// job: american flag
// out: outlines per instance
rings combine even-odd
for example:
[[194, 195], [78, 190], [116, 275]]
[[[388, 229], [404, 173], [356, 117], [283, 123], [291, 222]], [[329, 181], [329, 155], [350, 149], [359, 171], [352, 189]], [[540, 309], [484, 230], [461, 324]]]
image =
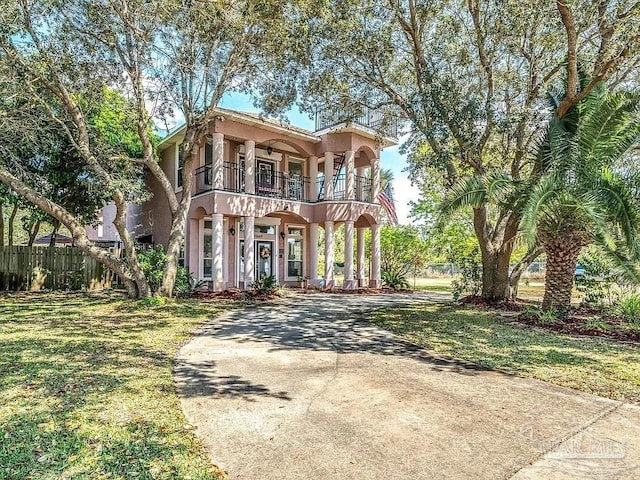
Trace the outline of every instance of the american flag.
[[398, 219], [396, 210], [395, 205], [393, 201], [385, 191], [381, 191], [379, 195], [379, 199], [380, 203], [385, 209], [387, 213], [387, 217], [390, 225], [393, 226], [398, 225]]

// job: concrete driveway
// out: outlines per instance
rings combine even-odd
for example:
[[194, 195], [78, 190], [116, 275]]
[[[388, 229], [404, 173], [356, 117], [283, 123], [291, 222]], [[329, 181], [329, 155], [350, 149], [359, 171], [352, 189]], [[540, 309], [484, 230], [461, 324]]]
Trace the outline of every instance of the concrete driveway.
[[280, 304], [243, 309], [213, 319], [181, 350], [174, 374], [186, 417], [196, 428], [215, 464], [227, 471], [232, 479], [507, 479], [640, 478], [640, 408], [540, 382], [483, 369], [473, 364], [437, 355], [402, 340], [366, 321], [369, 312], [377, 306], [437, 299], [427, 295], [404, 296], [388, 295], [367, 296], [321, 294], [290, 297]]

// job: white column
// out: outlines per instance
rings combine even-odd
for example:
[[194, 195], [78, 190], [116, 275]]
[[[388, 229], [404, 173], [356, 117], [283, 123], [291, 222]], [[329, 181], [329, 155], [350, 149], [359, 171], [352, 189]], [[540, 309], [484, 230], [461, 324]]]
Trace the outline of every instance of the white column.
[[318, 164], [318, 159], [315, 155], [308, 158], [309, 170], [309, 188], [308, 192], [309, 196], [309, 200], [315, 202], [318, 198], [317, 182]]
[[255, 262], [254, 241], [255, 219], [253, 216], [244, 217], [244, 288], [248, 289], [255, 279]]
[[217, 213], [212, 215], [212, 272], [213, 290], [218, 291], [223, 290], [225, 287], [223, 277], [223, 215]]
[[309, 282], [309, 286], [316, 287], [318, 278], [318, 243], [319, 223], [311, 223], [309, 226], [309, 266], [308, 270]]
[[221, 133], [214, 133], [212, 136], [212, 150], [213, 154], [212, 163], [212, 189], [224, 189], [224, 135]]
[[357, 231], [357, 274], [358, 286], [365, 287], [365, 240], [366, 228], [360, 227], [356, 229]]
[[371, 198], [372, 203], [380, 203], [378, 198], [380, 191], [380, 183], [381, 179], [380, 174], [380, 161], [377, 157], [372, 160], [371, 172], [372, 182], [372, 200]]
[[200, 231], [199, 229], [200, 223], [198, 219], [190, 218], [188, 221], [188, 227], [185, 239], [185, 253], [187, 257], [186, 259], [189, 272], [199, 279], [202, 279], [200, 265], [202, 261], [200, 257], [199, 246]]
[[355, 200], [355, 170], [354, 168], [355, 154], [354, 150], [345, 152], [346, 180], [346, 200]]
[[331, 221], [325, 221], [325, 288], [331, 289], [335, 286], [334, 283], [334, 223]]
[[324, 200], [333, 200], [334, 196], [333, 188], [334, 166], [334, 156], [332, 152], [325, 152], [324, 163]]
[[345, 277], [343, 288], [346, 289], [353, 289], [357, 287], [357, 284], [354, 279], [353, 245], [354, 222], [351, 220], [345, 222], [345, 243], [344, 258], [345, 262], [344, 267], [344, 279]]
[[251, 194], [255, 194], [255, 142], [251, 140], [245, 140], [245, 193]]
[[380, 225], [371, 225], [371, 261], [370, 284], [370, 288], [381, 288], [381, 281], [380, 258], [381, 254], [380, 239]]
[[356, 183], [356, 199], [360, 201], [364, 201], [364, 186], [362, 180], [365, 174], [365, 169], [364, 167], [360, 167], [356, 169], [357, 180]]

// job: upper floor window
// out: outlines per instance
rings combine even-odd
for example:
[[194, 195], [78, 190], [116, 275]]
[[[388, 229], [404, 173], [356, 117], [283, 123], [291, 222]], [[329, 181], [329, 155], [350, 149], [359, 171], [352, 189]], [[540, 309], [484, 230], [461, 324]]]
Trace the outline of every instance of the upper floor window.
[[184, 151], [182, 143], [178, 148], [177, 170], [176, 173], [176, 184], [178, 188], [182, 188], [183, 184], [183, 177], [184, 155]]

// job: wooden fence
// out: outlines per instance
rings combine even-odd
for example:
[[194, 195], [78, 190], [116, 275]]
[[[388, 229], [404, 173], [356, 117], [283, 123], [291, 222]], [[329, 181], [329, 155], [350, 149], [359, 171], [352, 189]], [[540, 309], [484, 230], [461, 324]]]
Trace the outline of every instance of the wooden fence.
[[[85, 256], [80, 249], [73, 247], [4, 246], [0, 248], [0, 290], [21, 290], [58, 289], [79, 290], [84, 288], [89, 289], [99, 289], [120, 285], [120, 279], [111, 271], [95, 260]], [[112, 252], [119, 256], [119, 249]]]

